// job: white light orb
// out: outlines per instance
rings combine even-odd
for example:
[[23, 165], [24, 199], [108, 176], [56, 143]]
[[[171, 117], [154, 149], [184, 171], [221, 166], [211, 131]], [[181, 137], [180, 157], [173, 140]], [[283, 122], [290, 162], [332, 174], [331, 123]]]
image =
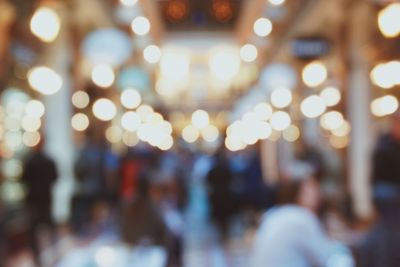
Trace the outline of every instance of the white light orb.
[[337, 88], [333, 87], [327, 87], [321, 91], [320, 96], [323, 100], [326, 106], [329, 107], [335, 106], [340, 103], [341, 97], [341, 93]]
[[132, 21], [131, 26], [133, 32], [138, 35], [142, 36], [147, 34], [150, 32], [151, 26], [150, 22], [146, 17], [142, 16], [138, 16]]
[[4, 136], [4, 143], [7, 148], [13, 151], [16, 151], [20, 149], [22, 144], [22, 136], [21, 132], [13, 131], [11, 132], [6, 132]]
[[108, 65], [98, 65], [93, 68], [91, 76], [93, 83], [98, 86], [103, 88], [107, 88], [111, 86], [114, 83], [115, 79], [115, 74], [112, 68]]
[[218, 139], [219, 135], [219, 132], [218, 128], [213, 125], [209, 125], [207, 126], [201, 130], [201, 135], [204, 140], [208, 142], [214, 142]]
[[209, 115], [206, 111], [202, 110], [195, 110], [197, 111], [193, 112], [191, 120], [193, 125], [194, 126], [198, 129], [202, 129], [209, 125], [209, 120], [210, 122]]
[[399, 106], [399, 103], [396, 97], [391, 95], [387, 95], [380, 98], [378, 98], [373, 101], [372, 102], [370, 107], [371, 109], [372, 114], [378, 117], [381, 117], [389, 115], [394, 113], [398, 110]]
[[351, 130], [351, 126], [349, 122], [348, 121], [344, 121], [340, 127], [331, 131], [333, 135], [341, 137], [348, 136], [350, 134]]
[[41, 66], [39, 67], [35, 67], [30, 70], [28, 74], [28, 80], [31, 87], [35, 90], [45, 95], [51, 95], [56, 93], [62, 88], [63, 82], [61, 76], [51, 69], [47, 67]]
[[273, 110], [270, 104], [263, 102], [258, 104], [254, 107], [253, 112], [255, 113], [259, 120], [266, 120], [270, 119], [271, 115], [273, 114]]
[[57, 37], [59, 33], [61, 25], [60, 19], [56, 12], [52, 9], [47, 7], [41, 7], [36, 10], [32, 17], [30, 23], [31, 32], [41, 40], [45, 42], [53, 42]]
[[117, 143], [121, 141], [122, 139], [123, 130], [120, 127], [116, 126], [111, 126], [106, 130], [105, 135], [107, 140], [111, 143]]
[[110, 100], [105, 98], [101, 98], [101, 99], [96, 100], [92, 108], [93, 113], [96, 118], [102, 121], [109, 121], [113, 119], [116, 115], [117, 113], [117, 109], [114, 103]]
[[379, 12], [378, 17], [378, 25], [381, 32], [385, 37], [389, 38], [393, 38], [399, 36], [400, 32], [400, 3], [391, 3], [386, 7]]
[[371, 81], [376, 85], [384, 89], [390, 89], [397, 85], [400, 85], [400, 62], [398, 61], [391, 61], [387, 63], [383, 63], [379, 64], [373, 68], [370, 74]]
[[271, 127], [275, 130], [280, 131], [284, 130], [289, 127], [291, 123], [291, 119], [288, 113], [281, 111], [277, 111], [272, 114], [270, 121]]
[[75, 107], [79, 109], [83, 109], [87, 107], [88, 106], [90, 102], [90, 98], [88, 94], [84, 91], [76, 91], [72, 96], [72, 103]]
[[315, 61], [308, 64], [303, 68], [302, 75], [303, 80], [306, 85], [312, 87], [316, 87], [324, 83], [326, 80], [328, 76], [328, 72], [325, 65], [321, 62], [317, 61]]
[[254, 61], [257, 59], [258, 53], [257, 47], [252, 44], [246, 44], [242, 46], [240, 50], [240, 56], [242, 60], [249, 63]]
[[190, 67], [190, 60], [189, 56], [185, 53], [181, 53], [178, 51], [168, 51], [162, 54], [160, 64], [160, 68], [162, 76], [166, 79], [171, 81], [178, 82], [182, 81], [188, 76]]
[[170, 150], [173, 146], [174, 142], [172, 137], [171, 136], [167, 136], [158, 146], [158, 148], [164, 151]]
[[312, 95], [303, 100], [301, 104], [301, 111], [305, 117], [310, 118], [316, 118], [323, 114], [326, 110], [326, 106], [323, 99], [320, 96], [316, 95]]
[[299, 139], [300, 135], [300, 131], [298, 127], [294, 125], [290, 125], [287, 129], [284, 130], [282, 134], [284, 139], [289, 142], [294, 142]]
[[138, 2], [138, 0], [120, 0], [120, 3], [123, 5], [127, 7], [131, 7], [135, 6]]
[[275, 89], [271, 94], [271, 104], [277, 108], [284, 108], [288, 106], [289, 106], [292, 101], [292, 94], [290, 90], [285, 88], [277, 88], [279, 89]]
[[140, 93], [135, 89], [131, 88], [127, 89], [125, 89], [121, 94], [120, 99], [121, 103], [124, 107], [128, 109], [132, 109], [136, 108], [141, 104], [142, 100]]
[[41, 139], [40, 133], [36, 131], [34, 132], [25, 132], [22, 137], [22, 141], [25, 146], [30, 147], [34, 147], [38, 145]]
[[263, 17], [258, 19], [254, 22], [253, 29], [255, 34], [261, 37], [265, 37], [269, 35], [272, 31], [273, 27], [272, 22], [268, 19]]
[[321, 116], [320, 121], [320, 126], [326, 130], [334, 130], [340, 128], [344, 122], [344, 120], [343, 116], [340, 112], [336, 111], [329, 111]]
[[117, 254], [115, 250], [111, 247], [103, 246], [105, 247], [100, 247], [96, 252], [94, 256], [96, 256], [94, 258], [97, 265], [97, 266], [102, 267], [110, 267], [115, 266], [115, 265], [117, 261]]
[[240, 57], [236, 50], [232, 48], [226, 47], [222, 47], [215, 50], [211, 55], [209, 61], [209, 65], [210, 71], [214, 78], [219, 81], [228, 82], [234, 78], [238, 73], [240, 69]]
[[143, 51], [143, 56], [144, 58], [147, 62], [152, 64], [157, 63], [160, 61], [161, 57], [161, 50], [158, 46], [154, 45], [148, 45]]
[[233, 136], [228, 136], [225, 140], [225, 145], [227, 149], [234, 152], [236, 151], [243, 150], [245, 147], [246, 149], [246, 144], [242, 142], [239, 138], [231, 137]]
[[143, 122], [147, 121], [147, 117], [154, 113], [154, 111], [152, 107], [148, 105], [143, 104], [139, 106], [136, 111], [137, 113], [140, 117], [142, 122]]
[[78, 113], [74, 115], [71, 120], [71, 124], [73, 129], [80, 132], [85, 131], [89, 126], [89, 120], [88, 116], [82, 113]]
[[261, 121], [257, 123], [256, 128], [257, 135], [258, 139], [263, 140], [268, 139], [272, 133], [272, 129], [269, 123], [265, 121]]
[[200, 133], [198, 129], [192, 125], [187, 125], [182, 131], [182, 137], [185, 141], [189, 143], [193, 143], [197, 141], [200, 135]]
[[286, 1], [287, 0], [268, 0], [270, 4], [274, 5], [275, 6], [279, 6], [283, 5]]
[[141, 119], [139, 115], [135, 112], [131, 111], [128, 111], [123, 114], [121, 118], [121, 124], [122, 128], [128, 131], [135, 131], [140, 127], [141, 123]]
[[129, 132], [124, 132], [122, 135], [122, 141], [125, 145], [129, 147], [133, 147], [137, 145], [139, 142], [140, 141], [136, 132], [135, 132], [127, 131]]
[[31, 117], [37, 118], [41, 118], [44, 115], [45, 111], [45, 107], [43, 103], [41, 101], [37, 100], [30, 100], [25, 107], [25, 114]]
[[42, 124], [40, 119], [38, 118], [28, 116], [24, 116], [21, 123], [22, 127], [25, 131], [30, 132], [38, 131], [40, 128]]

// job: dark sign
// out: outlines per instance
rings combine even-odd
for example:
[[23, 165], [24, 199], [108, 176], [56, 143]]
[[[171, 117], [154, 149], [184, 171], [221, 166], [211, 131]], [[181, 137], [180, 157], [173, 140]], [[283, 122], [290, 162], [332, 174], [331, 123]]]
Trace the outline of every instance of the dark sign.
[[306, 59], [306, 60], [318, 58], [326, 55], [330, 51], [330, 47], [329, 42], [328, 40], [322, 37], [302, 37], [294, 40], [292, 44], [292, 52], [294, 56], [300, 59]]

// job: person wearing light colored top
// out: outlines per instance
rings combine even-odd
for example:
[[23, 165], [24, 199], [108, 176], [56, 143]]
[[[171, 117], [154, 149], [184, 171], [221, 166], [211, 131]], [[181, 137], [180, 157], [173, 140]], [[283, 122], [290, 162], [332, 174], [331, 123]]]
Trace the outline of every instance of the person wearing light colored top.
[[316, 214], [320, 208], [321, 198], [319, 183], [312, 175], [312, 169], [303, 164], [297, 164], [290, 180], [283, 183], [280, 187], [278, 195], [281, 204], [267, 211], [262, 218], [261, 223], [255, 237], [251, 258], [251, 267], [312, 267], [333, 266], [328, 264], [335, 243], [327, 237]]

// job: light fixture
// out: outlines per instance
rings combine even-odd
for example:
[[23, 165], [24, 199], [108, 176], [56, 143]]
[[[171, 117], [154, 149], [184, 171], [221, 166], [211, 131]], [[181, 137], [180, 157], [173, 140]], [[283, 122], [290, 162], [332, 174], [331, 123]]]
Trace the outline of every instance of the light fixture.
[[389, 38], [393, 38], [399, 36], [400, 32], [400, 3], [395, 3], [390, 4], [381, 10], [378, 15], [378, 25], [381, 32], [385, 37]]
[[89, 105], [90, 99], [88, 94], [84, 91], [76, 91], [72, 96], [72, 103], [75, 107], [79, 109], [83, 109], [87, 107]]
[[98, 86], [103, 88], [107, 88], [111, 86], [114, 83], [115, 79], [115, 75], [113, 70], [110, 66], [106, 65], [98, 65], [93, 68], [92, 73], [92, 80], [94, 84]]
[[138, 16], [132, 21], [131, 26], [133, 32], [138, 35], [142, 36], [148, 34], [150, 30], [151, 26], [150, 22], [146, 17], [142, 16]]
[[71, 122], [72, 128], [77, 131], [84, 131], [88, 128], [89, 124], [89, 119], [86, 114], [81, 113], [77, 113], [72, 117]]
[[341, 98], [341, 94], [339, 90], [337, 88], [333, 87], [327, 87], [321, 91], [320, 96], [323, 100], [325, 104], [327, 107], [331, 107], [336, 105], [340, 102]]
[[202, 129], [209, 125], [209, 116], [207, 112], [203, 110], [197, 110], [192, 114], [192, 118], [191, 118], [193, 126], [194, 126], [198, 129]]
[[305, 116], [309, 118], [316, 118], [323, 114], [326, 110], [326, 106], [323, 99], [319, 96], [317, 95], [313, 95], [308, 97], [303, 100], [300, 107], [303, 114]]
[[148, 45], [143, 51], [143, 56], [145, 60], [149, 63], [153, 64], [159, 62], [161, 58], [161, 50], [158, 46], [154, 45]]
[[242, 60], [249, 63], [254, 61], [257, 59], [258, 53], [257, 47], [252, 44], [246, 44], [242, 46], [240, 50], [240, 56]]
[[286, 88], [277, 88], [279, 89], [275, 89], [271, 94], [271, 104], [277, 108], [284, 108], [288, 106], [289, 106], [292, 101], [292, 94], [290, 90]]
[[120, 100], [122, 105], [126, 108], [128, 109], [132, 109], [136, 108], [140, 105], [142, 100], [141, 97], [140, 93], [135, 89], [131, 88], [127, 88], [129, 89], [125, 89], [121, 94]]
[[96, 101], [93, 105], [92, 110], [95, 117], [102, 121], [109, 121], [113, 119], [116, 115], [117, 111], [115, 104], [110, 100], [105, 98], [103, 98], [96, 100]]
[[60, 90], [63, 84], [61, 76], [51, 69], [47, 67], [39, 66], [41, 67], [35, 67], [30, 70], [28, 74], [28, 81], [31, 87], [35, 90], [45, 95], [50, 95], [54, 94]]
[[316, 87], [320, 85], [325, 82], [328, 76], [328, 73], [326, 67], [322, 62], [318, 61], [315, 61], [310, 63], [305, 66], [302, 72], [302, 76], [304, 83], [308, 86], [312, 87]]
[[276, 111], [278, 112], [274, 112], [271, 117], [270, 122], [272, 128], [277, 131], [281, 131], [284, 130], [289, 127], [291, 123], [291, 119], [288, 113], [281, 111]]
[[272, 23], [269, 19], [263, 17], [258, 19], [254, 22], [253, 29], [256, 35], [260, 36], [261, 37], [265, 37], [269, 35], [272, 31], [273, 28]]
[[41, 40], [45, 42], [53, 42], [57, 37], [59, 33], [61, 25], [60, 19], [56, 12], [52, 9], [47, 7], [41, 7], [36, 10], [30, 21], [30, 26], [32, 33], [36, 36]]

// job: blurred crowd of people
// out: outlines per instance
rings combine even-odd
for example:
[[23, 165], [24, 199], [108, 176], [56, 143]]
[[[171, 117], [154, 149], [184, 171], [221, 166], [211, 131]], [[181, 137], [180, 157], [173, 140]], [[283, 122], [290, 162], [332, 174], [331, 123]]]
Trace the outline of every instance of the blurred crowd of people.
[[[183, 266], [184, 237], [186, 224], [185, 215], [189, 206], [191, 185], [199, 180], [205, 185], [209, 206], [210, 223], [215, 226], [221, 243], [229, 242], [233, 218], [241, 218], [245, 227], [256, 229], [249, 255], [249, 266], [258, 267], [264, 266], [285, 267], [327, 266], [342, 267], [393, 267], [400, 266], [400, 259], [396, 252], [400, 246], [400, 212], [400, 117], [395, 115], [390, 131], [379, 138], [372, 157], [372, 184], [376, 215], [370, 228], [364, 236], [347, 244], [345, 240], [335, 240], [328, 226], [327, 219], [331, 210], [341, 213], [327, 202], [321, 185], [324, 181], [324, 163], [314, 149], [303, 149], [292, 162], [288, 162], [286, 170], [274, 185], [267, 183], [262, 173], [260, 153], [255, 148], [239, 153], [228, 152], [223, 148], [217, 149], [213, 154], [194, 152], [189, 149], [161, 152], [140, 145], [129, 149], [122, 157], [116, 154], [101, 141], [89, 140], [80, 151], [75, 163], [76, 190], [72, 200], [70, 221], [67, 226], [74, 235], [88, 241], [105, 232], [114, 233], [120, 241], [131, 246], [156, 246], [164, 248], [168, 256], [168, 266]], [[25, 242], [29, 245], [37, 265], [44, 266], [40, 257], [43, 228], [47, 231], [50, 242], [56, 240], [59, 232], [51, 214], [52, 198], [52, 187], [58, 176], [56, 164], [43, 150], [43, 144], [39, 144], [25, 160], [22, 179], [27, 189], [25, 205], [28, 222], [24, 237], [7, 237], [4, 219], [0, 222], [2, 257]], [[355, 224], [343, 219], [350, 230]]]

